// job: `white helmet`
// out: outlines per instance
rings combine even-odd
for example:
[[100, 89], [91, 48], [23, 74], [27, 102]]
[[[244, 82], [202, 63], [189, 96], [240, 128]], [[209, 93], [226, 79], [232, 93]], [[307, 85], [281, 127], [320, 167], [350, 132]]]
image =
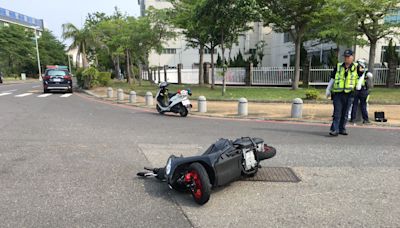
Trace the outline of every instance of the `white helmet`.
[[368, 67], [367, 66], [367, 60], [365, 58], [361, 58], [357, 60], [358, 65], [364, 68]]

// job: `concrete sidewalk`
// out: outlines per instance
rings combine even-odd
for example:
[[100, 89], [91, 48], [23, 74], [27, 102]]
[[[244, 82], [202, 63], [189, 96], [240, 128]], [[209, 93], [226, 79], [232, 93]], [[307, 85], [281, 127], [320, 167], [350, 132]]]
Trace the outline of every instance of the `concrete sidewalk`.
[[[303, 119], [294, 119], [290, 117], [292, 104], [288, 103], [273, 103], [249, 102], [248, 105], [249, 115], [243, 118], [270, 120], [280, 120], [301, 121], [321, 123], [330, 123], [333, 110], [333, 104], [319, 104], [315, 103], [309, 104], [303, 104]], [[388, 105], [374, 104], [369, 106], [369, 116], [372, 123], [368, 125], [389, 126], [400, 127], [400, 105]], [[221, 117], [232, 118], [240, 118], [237, 114], [238, 105], [238, 101], [207, 101], [207, 113], [198, 113], [197, 100], [191, 100], [193, 107], [191, 114], [195, 115]], [[89, 94], [109, 101], [117, 101], [117, 93], [114, 89], [113, 98], [107, 98], [107, 88], [100, 87], [87, 91]], [[380, 123], [372, 121], [373, 117], [375, 111], [381, 111], [385, 112], [385, 116], [389, 121], [386, 123]], [[144, 97], [140, 96], [137, 96], [137, 104], [128, 104], [129, 94], [125, 94], [125, 100], [119, 103], [125, 103], [128, 105], [134, 105], [140, 107], [146, 107]], [[358, 123], [357, 125], [362, 125], [362, 123]]]

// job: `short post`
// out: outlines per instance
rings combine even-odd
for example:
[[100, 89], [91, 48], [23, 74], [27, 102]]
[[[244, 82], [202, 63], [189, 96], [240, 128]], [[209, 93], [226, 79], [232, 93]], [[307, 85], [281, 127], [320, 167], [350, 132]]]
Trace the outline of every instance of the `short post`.
[[291, 116], [291, 118], [302, 118], [302, 112], [303, 104], [303, 100], [300, 98], [295, 98], [292, 103]]
[[132, 103], [136, 103], [136, 92], [135, 91], [131, 91], [129, 97], [129, 102]]
[[161, 83], [161, 71], [160, 73], [161, 68], [160, 67], [156, 68], [158, 69], [158, 83]]
[[124, 100], [124, 93], [122, 89], [118, 89], [117, 92], [117, 100], [121, 102]]
[[[26, 80], [26, 73], [21, 73], [21, 80]], [[40, 76], [39, 75], [39, 77], [40, 77]]]
[[240, 98], [238, 101], [238, 115], [241, 116], [247, 116], [248, 114], [248, 100], [245, 98]]
[[167, 76], [167, 72], [168, 66], [166, 65], [165, 64], [163, 68], [164, 72], [164, 81], [167, 82], [168, 82]]
[[182, 83], [182, 67], [183, 65], [182, 64], [178, 64], [177, 66], [178, 72], [178, 84], [181, 85]]
[[151, 92], [149, 91], [147, 92], [146, 92], [145, 96], [145, 100], [146, 106], [152, 106], [153, 104], [153, 97]]
[[203, 65], [204, 71], [204, 83], [206, 84], [210, 84], [209, 82], [210, 70], [209, 72], [210, 67], [208, 63], [204, 63]]
[[206, 113], [207, 111], [207, 102], [205, 97], [203, 96], [199, 96], [198, 101], [198, 112], [202, 113]]
[[110, 87], [108, 87], [107, 90], [107, 98], [112, 98], [113, 96], [113, 89]]

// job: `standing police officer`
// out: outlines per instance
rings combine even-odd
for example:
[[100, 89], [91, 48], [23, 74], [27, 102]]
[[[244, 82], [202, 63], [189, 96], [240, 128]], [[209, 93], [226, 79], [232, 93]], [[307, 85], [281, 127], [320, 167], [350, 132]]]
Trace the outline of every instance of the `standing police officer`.
[[357, 64], [353, 63], [354, 59], [352, 50], [345, 50], [344, 55], [345, 61], [342, 63], [338, 63], [331, 75], [331, 79], [326, 90], [327, 97], [332, 96], [334, 108], [333, 116], [333, 120], [329, 134], [332, 136], [338, 136], [338, 134], [345, 135], [349, 135], [346, 131], [346, 125], [348, 118], [348, 112], [353, 100], [353, 95], [355, 87], [359, 77], [357, 71]]
[[360, 59], [356, 61], [358, 65], [357, 68], [359, 79], [356, 87], [354, 100], [353, 102], [351, 114], [351, 118], [350, 122], [355, 122], [357, 110], [358, 108], [358, 104], [360, 101], [360, 105], [363, 121], [363, 123], [370, 123], [368, 116], [367, 107], [367, 101], [369, 94], [369, 79], [372, 79], [372, 73], [367, 70], [367, 60], [365, 59]]

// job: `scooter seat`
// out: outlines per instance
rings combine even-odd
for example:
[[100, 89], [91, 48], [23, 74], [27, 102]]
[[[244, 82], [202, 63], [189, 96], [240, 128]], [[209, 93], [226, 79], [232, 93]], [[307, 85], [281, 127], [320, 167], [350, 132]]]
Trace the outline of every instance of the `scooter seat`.
[[168, 93], [168, 97], [170, 98], [174, 97], [177, 93]]

